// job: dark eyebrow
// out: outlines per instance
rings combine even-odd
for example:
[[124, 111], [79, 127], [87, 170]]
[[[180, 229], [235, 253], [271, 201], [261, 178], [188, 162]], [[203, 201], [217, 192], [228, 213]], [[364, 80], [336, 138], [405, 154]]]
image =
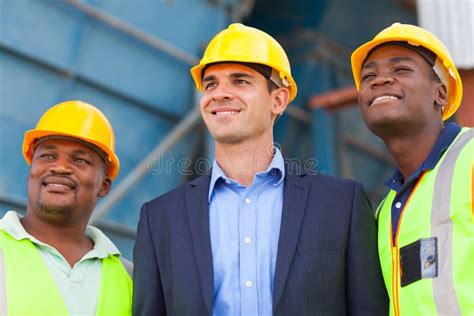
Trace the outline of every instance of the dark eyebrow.
[[250, 74], [246, 73], [235, 73], [231, 74], [231, 77], [234, 78], [247, 78], [251, 79], [255, 77], [254, 76]]
[[91, 152], [86, 151], [82, 149], [77, 149], [72, 152], [72, 155], [86, 155], [92, 158], [93, 157], [93, 153]]
[[216, 79], [216, 77], [212, 75], [208, 75], [210, 76], [205, 76], [202, 80], [203, 84], [205, 82], [212, 81]]
[[[407, 61], [413, 63], [414, 63], [414, 60], [412, 58], [408, 57], [393, 57], [389, 59], [389, 63], [394, 64], [403, 61]], [[376, 61], [373, 61], [363, 65], [362, 70], [368, 68], [373, 68], [375, 67], [377, 63]]]
[[[229, 76], [232, 78], [247, 78], [251, 79], [255, 77], [254, 76], [248, 73], [244, 73], [236, 72], [238, 73], [233, 73]], [[216, 77], [213, 75], [208, 75], [210, 76], [206, 76], [202, 79], [202, 83], [211, 81], [216, 80]]]
[[56, 150], [57, 148], [58, 147], [52, 144], [48, 144], [42, 145], [41, 144], [35, 149], [51, 150]]

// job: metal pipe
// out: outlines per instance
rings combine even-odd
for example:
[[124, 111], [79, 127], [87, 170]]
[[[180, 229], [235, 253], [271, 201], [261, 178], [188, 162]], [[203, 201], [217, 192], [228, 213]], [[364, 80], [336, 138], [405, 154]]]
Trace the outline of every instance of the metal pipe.
[[93, 225], [96, 227], [104, 231], [106, 231], [134, 239], [136, 238], [136, 230], [129, 227], [125, 225], [107, 220], [99, 220]]
[[7, 46], [3, 43], [0, 43], [0, 49], [11, 55], [41, 67], [62, 77], [74, 79], [78, 82], [98, 90], [113, 97], [123, 100], [140, 109], [172, 122], [178, 122], [180, 119], [179, 115], [163, 110], [152, 104], [138, 99], [114, 88], [98, 82], [65, 68], [54, 65], [29, 54], [20, 51], [12, 47]]
[[128, 35], [144, 43], [169, 55], [189, 65], [194, 65], [198, 63], [199, 59], [191, 54], [172, 45], [164, 41], [150, 35], [141, 30], [99, 10], [91, 6], [76, 0], [62, 0], [67, 4], [107, 25]]
[[241, 0], [239, 5], [236, 10], [232, 10], [231, 15], [231, 21], [239, 22], [240, 23], [251, 14], [255, 4], [255, 0]]
[[0, 202], [2, 202], [18, 208], [18, 211], [21, 211], [26, 210], [27, 206], [27, 202], [24, 200], [20, 198], [12, 197], [1, 194], [0, 195]]
[[329, 92], [313, 96], [309, 100], [309, 107], [313, 109], [320, 108], [325, 108], [331, 111], [336, 111], [343, 107], [356, 104], [357, 102], [357, 91], [355, 87], [348, 87], [337, 90], [334, 90]]
[[312, 123], [311, 113], [300, 108], [294, 104], [288, 107], [284, 113], [288, 114], [291, 117], [299, 121], [308, 125], [311, 125]]
[[181, 120], [171, 132], [158, 144], [155, 147], [133, 170], [129, 172], [116, 188], [112, 190], [108, 197], [98, 206], [92, 215], [90, 221], [94, 225], [110, 211], [110, 209], [124, 197], [129, 189], [138, 183], [146, 174], [149, 170], [149, 162], [154, 158], [161, 156], [167, 151], [197, 125], [201, 122], [201, 115], [198, 107], [195, 107], [185, 118]]

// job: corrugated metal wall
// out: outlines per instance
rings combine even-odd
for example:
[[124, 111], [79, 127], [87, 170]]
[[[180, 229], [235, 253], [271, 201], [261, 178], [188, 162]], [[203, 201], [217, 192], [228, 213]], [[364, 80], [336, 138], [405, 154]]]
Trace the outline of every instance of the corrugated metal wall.
[[474, 0], [417, 0], [419, 24], [434, 34], [442, 40], [448, 48], [458, 68], [469, 69], [474, 68]]
[[[21, 145], [24, 131], [34, 127], [41, 114], [51, 106], [61, 101], [71, 99], [82, 99], [99, 107], [109, 118], [116, 132], [117, 150], [122, 166], [120, 174], [114, 185], [116, 186], [177, 123], [195, 104], [195, 90], [189, 72], [190, 63], [194, 63], [210, 37], [227, 24], [229, 15], [223, 5], [214, 5], [206, 1], [152, 1], [96, 0], [77, 2], [89, 6], [103, 15], [95, 16], [80, 11], [75, 1], [37, 0], [0, 0], [0, 129], [2, 135], [0, 139], [0, 197], [2, 214], [9, 208], [20, 209], [26, 204], [26, 188], [27, 166], [22, 158]], [[155, 175], [150, 173], [120, 201], [106, 217], [111, 222], [118, 222], [133, 232], [137, 223], [139, 207], [143, 202], [176, 186], [185, 180], [187, 176], [178, 173], [175, 165]], [[193, 131], [166, 153], [163, 159], [189, 157], [196, 155], [199, 134]], [[129, 258], [133, 239], [109, 232]], [[126, 26], [139, 31], [143, 38], [130, 35], [120, 29], [103, 22], [102, 16], [111, 17], [118, 26]], [[174, 49], [171, 53], [152, 45], [164, 42]]]

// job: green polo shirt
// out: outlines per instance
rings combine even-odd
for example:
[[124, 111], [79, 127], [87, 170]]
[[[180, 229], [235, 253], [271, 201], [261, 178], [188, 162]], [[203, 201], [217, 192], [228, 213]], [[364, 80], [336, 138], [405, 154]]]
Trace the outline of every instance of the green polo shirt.
[[101, 282], [102, 265], [101, 260], [111, 255], [120, 255], [120, 253], [110, 239], [97, 228], [90, 226], [86, 227], [86, 235], [93, 241], [94, 245], [93, 249], [86, 254], [72, 267], [56, 249], [38, 240], [27, 232], [22, 225], [20, 221], [21, 215], [13, 211], [8, 211], [0, 221], [0, 230], [4, 231], [16, 240], [29, 239], [35, 246], [43, 258], [45, 263], [55, 282], [67, 308], [71, 315], [95, 315], [97, 307]]

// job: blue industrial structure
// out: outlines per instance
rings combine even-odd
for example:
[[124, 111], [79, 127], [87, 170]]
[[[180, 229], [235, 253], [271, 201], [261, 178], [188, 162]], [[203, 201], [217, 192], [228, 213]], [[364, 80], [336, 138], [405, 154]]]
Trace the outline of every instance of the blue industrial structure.
[[415, 23], [415, 14], [393, 0], [374, 1], [314, 0], [281, 1], [215, 0], [0, 0], [0, 210], [0, 216], [9, 209], [24, 210], [27, 198], [26, 183], [28, 167], [22, 158], [21, 147], [24, 132], [34, 127], [41, 114], [51, 106], [64, 100], [79, 99], [94, 104], [106, 114], [115, 129], [118, 153], [122, 167], [111, 194], [98, 206], [94, 222], [113, 238], [126, 257], [130, 257], [141, 204], [204, 172], [212, 160], [212, 143], [196, 110], [197, 96], [189, 71], [190, 66], [198, 61], [203, 49], [212, 36], [231, 22], [238, 21], [263, 29], [278, 39], [288, 52], [300, 93], [285, 116], [276, 124], [275, 138], [286, 155], [312, 165], [322, 172], [357, 178], [365, 183], [375, 203], [384, 191], [382, 181], [390, 175], [390, 162], [385, 159], [382, 145], [367, 131], [354, 107], [334, 113], [321, 109], [311, 112], [306, 103], [312, 95], [352, 84], [348, 55], [357, 45], [373, 36], [377, 31], [395, 21]]

